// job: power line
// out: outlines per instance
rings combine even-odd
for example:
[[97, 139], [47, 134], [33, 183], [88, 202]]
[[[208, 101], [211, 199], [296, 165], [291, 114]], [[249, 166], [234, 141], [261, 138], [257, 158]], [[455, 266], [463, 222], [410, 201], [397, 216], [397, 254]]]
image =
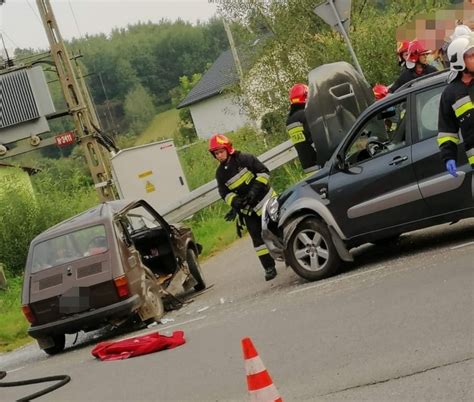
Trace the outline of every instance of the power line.
[[40, 23], [42, 26], [42, 23], [41, 19], [36, 11], [32, 6], [29, 1], [30, 0], [26, 0], [28, 5]]
[[68, 0], [68, 2], [73, 18], [75, 22], [76, 27], [79, 34], [79, 38], [82, 38], [82, 34], [75, 14], [70, 0]]
[[20, 48], [22, 47], [18, 45], [4, 30], [0, 29], [0, 32], [7, 37], [7, 38], [16, 48]]

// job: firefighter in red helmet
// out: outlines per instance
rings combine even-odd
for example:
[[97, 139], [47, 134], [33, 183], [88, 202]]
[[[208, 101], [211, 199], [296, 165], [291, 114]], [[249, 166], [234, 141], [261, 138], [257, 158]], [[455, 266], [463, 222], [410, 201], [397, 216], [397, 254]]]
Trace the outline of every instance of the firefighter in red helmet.
[[263, 206], [270, 197], [276, 195], [269, 183], [269, 171], [264, 164], [257, 159], [254, 155], [243, 153], [234, 149], [230, 140], [222, 134], [215, 134], [209, 140], [209, 152], [220, 162], [216, 172], [216, 179], [220, 196], [232, 209], [226, 216], [226, 220], [231, 221], [237, 218], [237, 229], [240, 237], [240, 223], [244, 222], [252, 239], [255, 251], [265, 271], [265, 277], [267, 281], [274, 279], [277, 274], [275, 263], [263, 241], [261, 235], [262, 228], [261, 217]]
[[398, 62], [401, 67], [405, 67], [405, 63], [408, 56], [409, 41], [408, 40], [404, 40], [397, 43], [397, 48]]
[[427, 57], [432, 51], [428, 50], [421, 41], [416, 39], [411, 41], [408, 48], [408, 55], [406, 61], [406, 69], [403, 69], [399, 77], [390, 88], [389, 91], [392, 93], [405, 84], [419, 77], [438, 71], [436, 68], [428, 64]]
[[305, 107], [308, 95], [308, 86], [301, 83], [297, 83], [291, 88], [289, 92], [290, 108], [286, 124], [288, 133], [290, 138], [293, 143], [298, 155], [302, 167], [305, 173], [309, 173], [318, 169], [319, 167], [316, 163], [316, 152], [311, 135], [311, 133], [305, 115]]

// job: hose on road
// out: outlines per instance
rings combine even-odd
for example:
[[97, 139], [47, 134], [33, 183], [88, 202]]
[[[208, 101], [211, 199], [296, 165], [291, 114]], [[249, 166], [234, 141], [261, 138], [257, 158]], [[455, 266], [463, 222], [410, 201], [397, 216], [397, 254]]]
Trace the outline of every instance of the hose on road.
[[[55, 376], [43, 377], [32, 379], [19, 381], [9, 382], [0, 382], [0, 387], [14, 387], [35, 384], [41, 383], [45, 382], [58, 381], [57, 383], [50, 386], [42, 390], [17, 400], [18, 402], [29, 401], [51, 392], [65, 385], [71, 380], [70, 376], [66, 375], [57, 375]], [[0, 381], [8, 374], [4, 371], [0, 371]]]

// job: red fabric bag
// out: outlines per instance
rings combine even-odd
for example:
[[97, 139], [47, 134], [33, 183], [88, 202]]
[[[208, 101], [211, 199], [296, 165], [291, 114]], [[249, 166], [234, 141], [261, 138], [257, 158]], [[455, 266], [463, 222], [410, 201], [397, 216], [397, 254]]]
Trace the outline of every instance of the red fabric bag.
[[160, 335], [159, 332], [149, 334], [126, 339], [114, 342], [101, 342], [97, 344], [91, 352], [93, 356], [103, 361], [119, 360], [168, 349], [172, 349], [185, 343], [184, 335], [184, 331], [175, 331], [172, 336], [168, 336]]

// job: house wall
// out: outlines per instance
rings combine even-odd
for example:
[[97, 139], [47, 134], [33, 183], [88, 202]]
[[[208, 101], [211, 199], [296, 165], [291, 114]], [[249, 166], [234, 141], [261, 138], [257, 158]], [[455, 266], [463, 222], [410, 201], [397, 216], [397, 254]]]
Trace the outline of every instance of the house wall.
[[200, 138], [208, 138], [215, 133], [225, 133], [233, 131], [246, 125], [250, 125], [254, 124], [241, 108], [232, 94], [222, 94], [204, 100], [190, 106], [190, 111], [197, 133]]

